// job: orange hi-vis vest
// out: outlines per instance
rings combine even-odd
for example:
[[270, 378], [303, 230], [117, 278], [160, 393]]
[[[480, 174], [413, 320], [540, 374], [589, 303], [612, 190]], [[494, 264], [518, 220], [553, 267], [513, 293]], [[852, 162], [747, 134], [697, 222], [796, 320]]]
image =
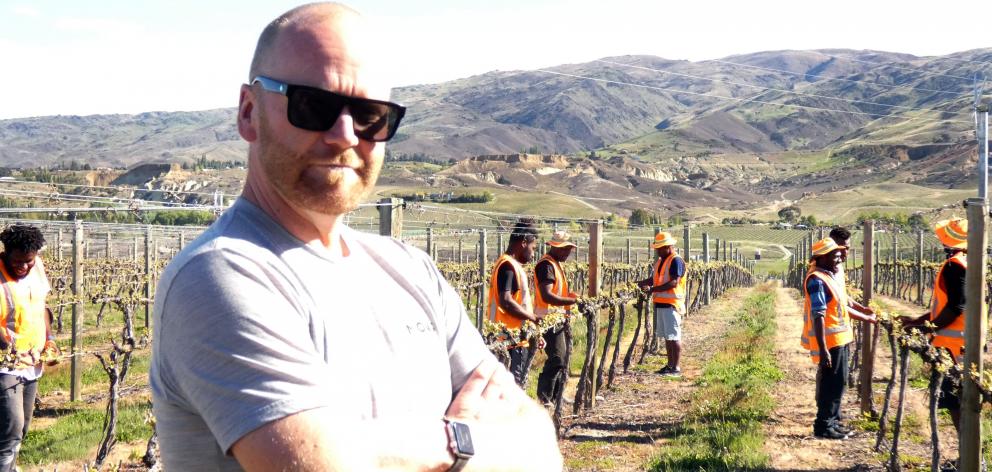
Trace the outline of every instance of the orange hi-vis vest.
[[[963, 358], [965, 319], [963, 311], [948, 325], [934, 333], [931, 342], [933, 346], [948, 348], [957, 362], [961, 362]], [[967, 271], [967, 258], [965, 252], [960, 252], [946, 260], [939, 270], [934, 284], [933, 295], [930, 317], [931, 322], [937, 318], [948, 302], [946, 284], [943, 278], [943, 269], [947, 264], [956, 263]]]
[[503, 254], [495, 261], [490, 280], [488, 303], [488, 319], [493, 322], [501, 322], [510, 329], [516, 329], [522, 327], [523, 320], [508, 313], [499, 305], [498, 274], [502, 264], [509, 263], [513, 268], [519, 289], [513, 296], [515, 301], [526, 309], [531, 311], [531, 303], [529, 289], [523, 266], [514, 258], [507, 254]]
[[[563, 270], [558, 262], [550, 254], [546, 254], [535, 266], [535, 275], [534, 279], [535, 287], [535, 296], [534, 313], [540, 317], [546, 315], [549, 311], [549, 304], [544, 300], [539, 287], [540, 282], [537, 277], [536, 270], [537, 265], [544, 261], [548, 261], [553, 268], [555, 276], [555, 280], [551, 288], [550, 292], [560, 297], [566, 297], [569, 293], [568, 283]], [[562, 307], [567, 310], [571, 305]]]
[[9, 274], [1, 261], [0, 264], [0, 289], [3, 293], [0, 304], [0, 324], [5, 341], [13, 345], [17, 352], [25, 353], [33, 349], [39, 351], [43, 349], [47, 340], [46, 323], [46, 297], [50, 288], [41, 258], [36, 258], [35, 265], [24, 279], [17, 280]]
[[[663, 303], [672, 305], [679, 314], [685, 314], [686, 281], [687, 278], [684, 276], [679, 278], [677, 285], [673, 288], [662, 292], [654, 292], [653, 299], [655, 304]], [[660, 259], [656, 260], [654, 265], [653, 286], [657, 287], [671, 281], [670, 270], [671, 264], [677, 256], [674, 252], [663, 261]]]
[[810, 297], [807, 287], [810, 277], [816, 277], [822, 280], [832, 297], [828, 302], [823, 321], [827, 350], [853, 342], [853, 334], [850, 317], [847, 308], [848, 302], [846, 288], [839, 283], [832, 274], [819, 270], [808, 273], [803, 282], [804, 306], [803, 310], [804, 318], [803, 334], [801, 340], [802, 347], [809, 350], [813, 364], [818, 364], [821, 356], [814, 328]]

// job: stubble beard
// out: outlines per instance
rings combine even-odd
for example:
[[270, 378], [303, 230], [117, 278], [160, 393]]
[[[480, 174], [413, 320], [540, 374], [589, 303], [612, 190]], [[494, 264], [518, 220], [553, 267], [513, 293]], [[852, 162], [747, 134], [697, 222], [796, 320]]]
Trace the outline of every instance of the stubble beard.
[[311, 165], [312, 159], [305, 154], [294, 151], [281, 143], [269, 127], [267, 122], [263, 117], [259, 129], [260, 162], [264, 173], [283, 199], [298, 208], [326, 215], [341, 215], [355, 210], [363, 198], [373, 189], [379, 173], [381, 161], [371, 163], [359, 157], [354, 148], [349, 148], [334, 157], [334, 161], [355, 166], [354, 170], [345, 170], [331, 171]]

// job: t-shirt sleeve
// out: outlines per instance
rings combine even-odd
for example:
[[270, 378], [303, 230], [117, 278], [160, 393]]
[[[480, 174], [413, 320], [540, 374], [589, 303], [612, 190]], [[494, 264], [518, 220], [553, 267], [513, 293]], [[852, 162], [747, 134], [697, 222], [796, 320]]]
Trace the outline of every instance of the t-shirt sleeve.
[[556, 280], [554, 268], [551, 263], [546, 260], [538, 263], [535, 268], [536, 277], [539, 283], [543, 285], [546, 284], [554, 284]]
[[810, 299], [811, 312], [814, 317], [820, 317], [824, 316], [826, 311], [828, 302], [832, 298], [827, 290], [823, 281], [817, 277], [809, 277], [807, 284], [807, 289]]
[[508, 291], [514, 293], [519, 290], [519, 288], [513, 267], [508, 262], [501, 265], [497, 275], [497, 287], [499, 292], [504, 292]]
[[685, 263], [681, 257], [675, 257], [670, 266], [669, 275], [671, 279], [679, 278], [685, 275], [686, 269]]
[[293, 300], [299, 299], [285, 278], [270, 267], [239, 254], [205, 253], [191, 260], [178, 272], [156, 306], [160, 312], [154, 356], [152, 381], [167, 399], [200, 415], [224, 452], [244, 435], [270, 422], [298, 412], [334, 404], [337, 400], [333, 382], [334, 376], [312, 342], [307, 314]]
[[479, 331], [470, 321], [460, 296], [443, 277], [432, 262], [429, 263], [434, 271], [439, 282], [441, 304], [445, 330], [451, 375], [452, 391], [452, 398], [462, 388], [471, 373], [486, 359], [496, 360], [486, 347]]

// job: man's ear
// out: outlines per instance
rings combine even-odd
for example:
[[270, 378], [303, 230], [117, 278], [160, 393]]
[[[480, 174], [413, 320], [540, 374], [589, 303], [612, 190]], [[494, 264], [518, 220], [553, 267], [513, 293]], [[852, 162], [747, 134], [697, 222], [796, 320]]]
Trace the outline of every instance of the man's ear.
[[252, 142], [257, 140], [258, 134], [257, 128], [258, 124], [254, 112], [257, 98], [253, 92], [252, 86], [243, 83], [240, 90], [238, 113], [237, 118], [238, 132], [245, 141]]

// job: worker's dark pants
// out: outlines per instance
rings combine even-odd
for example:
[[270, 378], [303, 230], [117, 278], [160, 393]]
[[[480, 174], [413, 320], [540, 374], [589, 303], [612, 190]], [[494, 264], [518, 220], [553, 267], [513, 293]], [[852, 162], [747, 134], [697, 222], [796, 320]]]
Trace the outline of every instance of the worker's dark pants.
[[14, 470], [17, 454], [27, 433], [33, 412], [35, 399], [37, 392], [37, 380], [25, 381], [15, 375], [0, 374], [0, 418], [0, 472], [9, 472]]
[[510, 361], [510, 365], [509, 370], [518, 385], [522, 387], [524, 386], [527, 378], [527, 372], [529, 365], [528, 359], [529, 355], [529, 351], [527, 347], [517, 347], [508, 350]]
[[832, 360], [832, 366], [827, 369], [825, 356], [821, 356], [817, 374], [816, 396], [817, 414], [814, 424], [814, 432], [821, 432], [839, 423], [840, 419], [842, 397], [846, 386], [846, 381], [849, 374], [849, 344], [829, 349]]
[[545, 352], [547, 356], [543, 369], [538, 379], [537, 394], [538, 400], [543, 403], [554, 401], [561, 386], [556, 381], [559, 375], [567, 375], [564, 371], [564, 359], [566, 348], [566, 338], [563, 327], [556, 330], [549, 330], [544, 333], [545, 347]]

